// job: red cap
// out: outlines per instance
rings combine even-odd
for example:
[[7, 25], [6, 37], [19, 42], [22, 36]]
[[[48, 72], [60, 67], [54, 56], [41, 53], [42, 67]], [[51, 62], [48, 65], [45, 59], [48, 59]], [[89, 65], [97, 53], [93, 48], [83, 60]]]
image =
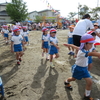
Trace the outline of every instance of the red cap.
[[57, 30], [53, 28], [50, 30], [50, 33], [56, 32]]
[[14, 32], [20, 31], [20, 29], [18, 28], [14, 28], [13, 31]]
[[43, 28], [42, 31], [43, 32], [48, 31], [48, 29], [47, 28]]

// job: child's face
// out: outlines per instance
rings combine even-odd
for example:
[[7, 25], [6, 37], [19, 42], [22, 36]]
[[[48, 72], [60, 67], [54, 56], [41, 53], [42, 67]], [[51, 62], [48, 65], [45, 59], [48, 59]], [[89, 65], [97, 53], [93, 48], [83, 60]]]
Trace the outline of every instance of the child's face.
[[87, 43], [86, 45], [85, 43], [85, 48], [86, 50], [90, 50], [92, 48], [93, 44], [94, 43]]
[[70, 32], [73, 32], [74, 28], [69, 28]]
[[19, 35], [20, 33], [20, 31], [15, 32], [15, 35]]
[[52, 37], [55, 37], [56, 33], [50, 33], [51, 38]]
[[48, 34], [48, 31], [45, 31], [45, 34]]
[[98, 26], [94, 26], [95, 29], [98, 29]]

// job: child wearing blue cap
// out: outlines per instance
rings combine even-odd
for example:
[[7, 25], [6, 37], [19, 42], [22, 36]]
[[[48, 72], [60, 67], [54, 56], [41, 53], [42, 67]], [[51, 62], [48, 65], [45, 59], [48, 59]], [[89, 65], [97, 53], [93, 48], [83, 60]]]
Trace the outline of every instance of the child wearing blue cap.
[[93, 36], [89, 34], [86, 34], [81, 37], [81, 42], [80, 40], [81, 44], [80, 49], [78, 52], [75, 64], [72, 66], [72, 77], [70, 77], [66, 80], [65, 81], [64, 83], [66, 88], [70, 89], [71, 90], [72, 90], [72, 86], [70, 84], [71, 81], [75, 81], [76, 79], [81, 80], [83, 78], [84, 78], [86, 82], [86, 86], [85, 91], [84, 100], [92, 100], [94, 99], [90, 97], [90, 95], [92, 84], [92, 78], [91, 80], [90, 75], [88, 69], [88, 56], [95, 56], [100, 57], [100, 53], [94, 52], [90, 52], [89, 50], [93, 47], [93, 43], [95, 43], [94, 37]]
[[22, 44], [24, 46], [23, 42], [23, 38], [20, 34], [20, 29], [16, 28], [15, 27], [13, 31], [14, 33], [14, 34], [11, 39], [11, 52], [16, 52], [16, 56], [17, 64], [20, 65], [21, 58], [23, 54], [23, 49]]

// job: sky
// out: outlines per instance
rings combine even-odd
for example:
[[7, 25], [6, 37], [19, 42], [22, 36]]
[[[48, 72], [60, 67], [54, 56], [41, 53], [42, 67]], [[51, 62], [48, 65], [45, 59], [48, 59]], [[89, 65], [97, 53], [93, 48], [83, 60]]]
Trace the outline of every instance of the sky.
[[[61, 16], [66, 17], [67, 17], [67, 16], [69, 12], [78, 12], [78, 8], [77, 10], [79, 4], [84, 5], [86, 5], [91, 8], [97, 7], [97, 1], [99, 1], [98, 5], [100, 6], [100, 0], [47, 0], [52, 7], [56, 10], [60, 10]], [[42, 2], [45, 0], [24, 0], [22, 1], [26, 2], [28, 10], [28, 12], [36, 11], [40, 11], [45, 9], [49, 9], [47, 6], [46, 2]], [[0, 3], [3, 3], [7, 1], [8, 2], [12, 1], [10, 0], [0, 0]]]

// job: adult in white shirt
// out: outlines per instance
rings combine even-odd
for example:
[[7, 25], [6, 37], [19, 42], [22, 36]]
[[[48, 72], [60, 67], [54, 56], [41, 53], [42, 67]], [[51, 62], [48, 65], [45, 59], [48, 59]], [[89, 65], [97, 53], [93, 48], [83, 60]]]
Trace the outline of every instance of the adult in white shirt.
[[90, 20], [90, 16], [91, 15], [87, 14], [83, 16], [83, 19], [78, 22], [75, 27], [73, 31], [73, 41], [74, 45], [79, 46], [80, 46], [80, 42], [81, 36], [82, 36], [86, 33], [87, 29], [91, 28], [89, 29], [94, 30], [94, 27], [91, 21]]

